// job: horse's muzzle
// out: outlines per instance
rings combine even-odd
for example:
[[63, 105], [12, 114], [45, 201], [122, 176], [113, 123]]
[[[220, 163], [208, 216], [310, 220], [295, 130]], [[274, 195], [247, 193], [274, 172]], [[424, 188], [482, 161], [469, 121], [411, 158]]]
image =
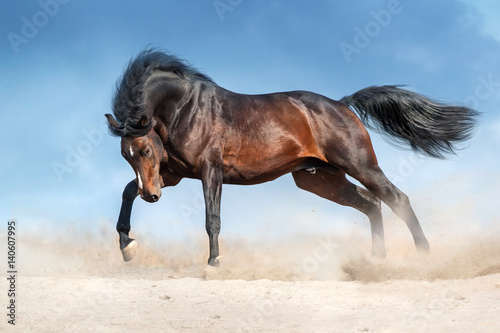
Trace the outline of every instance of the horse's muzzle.
[[150, 203], [153, 203], [158, 201], [161, 196], [161, 192], [158, 194], [142, 193], [141, 198], [146, 201]]

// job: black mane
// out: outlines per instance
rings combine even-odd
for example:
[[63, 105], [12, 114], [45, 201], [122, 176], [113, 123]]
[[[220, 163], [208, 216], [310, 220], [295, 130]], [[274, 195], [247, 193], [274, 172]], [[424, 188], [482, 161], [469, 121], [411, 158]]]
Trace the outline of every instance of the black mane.
[[147, 111], [145, 105], [143, 90], [144, 83], [154, 70], [166, 71], [174, 73], [180, 77], [206, 81], [214, 83], [212, 79], [194, 68], [185, 61], [173, 55], [152, 48], [143, 51], [133, 59], [129, 63], [121, 78], [117, 82], [115, 94], [112, 103], [113, 114], [120, 124], [119, 128], [108, 126], [111, 134], [117, 136], [142, 136], [148, 133], [151, 127], [151, 122], [146, 126], [142, 126], [138, 124], [143, 115], [147, 115]]

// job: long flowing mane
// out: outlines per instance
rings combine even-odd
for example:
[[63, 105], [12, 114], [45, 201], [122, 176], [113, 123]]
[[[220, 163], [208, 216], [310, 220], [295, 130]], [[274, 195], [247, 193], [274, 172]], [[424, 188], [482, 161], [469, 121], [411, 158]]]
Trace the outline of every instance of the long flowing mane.
[[151, 129], [151, 124], [144, 126], [137, 124], [141, 118], [146, 112], [143, 90], [144, 84], [153, 71], [159, 71], [172, 72], [182, 78], [189, 79], [201, 80], [214, 83], [212, 79], [199, 71], [185, 61], [173, 55], [164, 52], [157, 49], [152, 48], [140, 52], [135, 58], [131, 59], [121, 78], [117, 81], [115, 94], [112, 101], [112, 107], [114, 116], [121, 125], [117, 128], [109, 126], [111, 134], [117, 136], [141, 136], [146, 134]]

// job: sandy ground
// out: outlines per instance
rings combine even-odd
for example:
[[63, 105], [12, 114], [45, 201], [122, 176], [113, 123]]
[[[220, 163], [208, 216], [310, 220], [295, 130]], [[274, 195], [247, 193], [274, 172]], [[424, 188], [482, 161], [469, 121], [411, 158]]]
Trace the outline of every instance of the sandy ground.
[[[433, 251], [429, 257], [417, 258], [408, 239], [388, 244], [388, 259], [376, 262], [368, 258], [370, 240], [358, 235], [331, 236], [315, 235], [284, 239], [282, 243], [257, 244], [243, 239], [222, 241], [223, 262], [218, 269], [206, 269], [206, 240], [203, 236], [193, 238], [194, 249], [183, 244], [157, 245], [147, 243], [144, 235], [138, 235], [140, 251], [137, 257], [129, 263], [122, 262], [114, 234], [107, 230], [97, 237], [80, 237], [86, 241], [41, 239], [24, 235], [19, 245], [19, 273], [17, 277], [17, 315], [15, 328], [8, 324], [4, 313], [0, 331], [11, 332], [500, 332], [500, 238], [495, 235], [482, 236], [470, 235], [458, 241], [440, 243], [432, 239]], [[2, 278], [0, 285], [2, 308], [7, 304], [8, 282]]]

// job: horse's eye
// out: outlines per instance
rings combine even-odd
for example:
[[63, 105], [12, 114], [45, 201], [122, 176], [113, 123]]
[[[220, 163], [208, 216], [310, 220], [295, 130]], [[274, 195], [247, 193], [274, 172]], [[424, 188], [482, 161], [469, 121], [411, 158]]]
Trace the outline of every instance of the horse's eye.
[[147, 157], [151, 155], [151, 149], [149, 148], [147, 148], [143, 150], [142, 153], [143, 157]]

